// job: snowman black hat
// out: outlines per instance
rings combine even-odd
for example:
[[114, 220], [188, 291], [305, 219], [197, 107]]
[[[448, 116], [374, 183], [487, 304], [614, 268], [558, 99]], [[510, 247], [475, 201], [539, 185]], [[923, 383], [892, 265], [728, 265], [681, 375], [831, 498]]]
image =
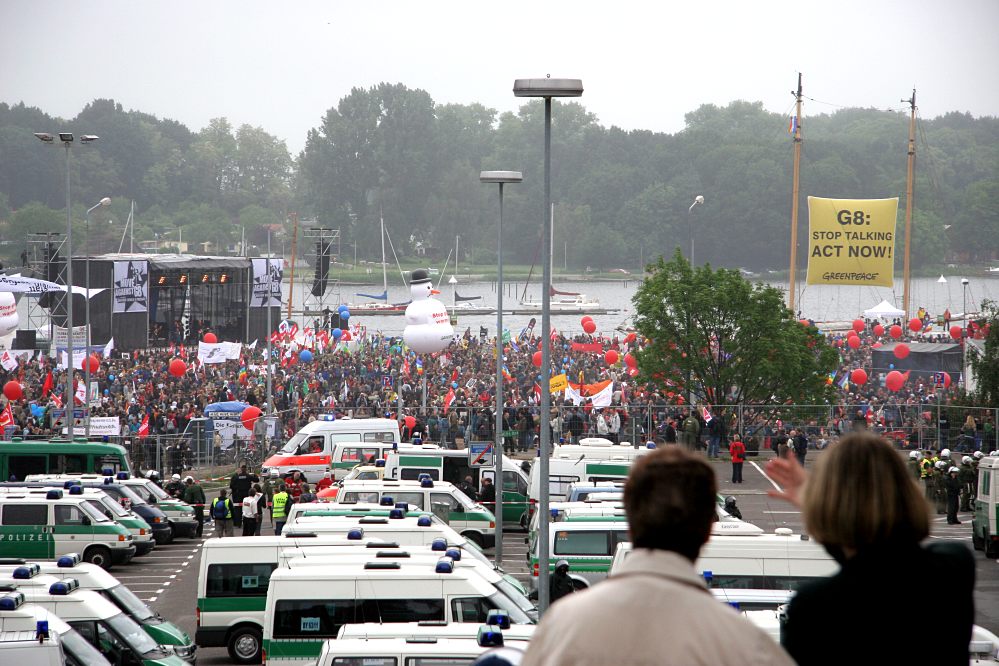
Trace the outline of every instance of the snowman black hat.
[[420, 268], [412, 271], [411, 276], [410, 284], [414, 285], [426, 283], [431, 283], [432, 281], [429, 275], [429, 270]]

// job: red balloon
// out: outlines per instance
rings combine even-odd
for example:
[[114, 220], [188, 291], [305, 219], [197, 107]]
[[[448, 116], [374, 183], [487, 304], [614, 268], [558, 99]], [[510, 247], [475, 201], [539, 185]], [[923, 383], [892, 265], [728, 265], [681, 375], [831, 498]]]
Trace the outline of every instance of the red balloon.
[[203, 341], [206, 343], [213, 344], [218, 342], [217, 336], [213, 333], [209, 332], [203, 336]]
[[168, 371], [172, 376], [179, 377], [185, 375], [187, 368], [186, 364], [181, 358], [174, 358], [169, 362]]
[[350, 341], [351, 339], [351, 335], [349, 331], [345, 330], [344, 330], [341, 336], [341, 341]]
[[855, 384], [860, 385], [864, 385], [868, 380], [868, 376], [865, 370], [859, 368], [852, 371], [850, 381]]
[[611, 349], [606, 352], [604, 357], [605, 361], [608, 365], [613, 365], [617, 363], [619, 359], [619, 355], [617, 351]]
[[628, 333], [626, 337], [625, 336], [624, 341], [627, 345], [635, 341], [637, 337], [636, 333], [632, 332]]
[[241, 412], [241, 420], [244, 427], [248, 430], [253, 430], [256, 422], [263, 414], [259, 408], [255, 406], [249, 406]]
[[624, 361], [627, 366], [632, 367], [637, 367], [637, 359], [629, 352], [624, 355]]
[[951, 384], [952, 380], [950, 374], [944, 371], [943, 376], [944, 382], [943, 384], [944, 388], [949, 388]]
[[897, 392], [902, 386], [905, 380], [901, 372], [892, 370], [886, 377], [886, 386], [890, 391]]
[[903, 359], [907, 357], [910, 353], [910, 349], [908, 345], [904, 343], [898, 343], [894, 348], [893, 352], [897, 359]]
[[581, 318], [581, 325], [586, 325], [584, 324], [588, 321], [593, 321], [592, 317], [588, 315], [586, 315]]
[[3, 388], [3, 394], [8, 400], [13, 401], [20, 400], [23, 396], [23, 389], [20, 383], [14, 380], [11, 380], [6, 383]]
[[872, 348], [879, 348], [883, 346], [884, 345], [880, 342], [876, 342], [871, 345]]
[[913, 332], [918, 332], [922, 330], [923, 326], [923, 322], [918, 318], [911, 318], [908, 325], [910, 330]]
[[597, 327], [595, 323], [592, 319], [590, 319], [582, 322], [583, 330], [588, 334], [594, 333]]
[[847, 341], [848, 346], [852, 349], [858, 349], [861, 345], [861, 341], [859, 337], [855, 335], [849, 337]]
[[532, 356], [532, 361], [535, 366], [540, 367], [542, 364], [543, 356], [541, 351], [535, 351]]
[[809, 326], [810, 324], [809, 320], [805, 319], [799, 319], [798, 322], [799, 323], [804, 326]]
[[880, 336], [884, 335], [885, 331], [884, 326], [879, 323], [873, 327], [873, 332], [875, 336]]
[[861, 319], [858, 318], [853, 321], [852, 326], [853, 330], [858, 333], [862, 332], [865, 328], [865, 322]]
[[957, 325], [953, 325], [949, 330], [951, 337], [956, 340], [962, 338], [962, 328]]
[[93, 354], [88, 357], [87, 362], [89, 366], [89, 370], [91, 374], [95, 373], [99, 370], [100, 366], [100, 358], [95, 354]]
[[889, 335], [894, 339], [898, 339], [902, 336], [903, 332], [901, 326], [897, 325], [892, 325], [889, 329]]
[[631, 376], [633, 377], [638, 375], [639, 371], [637, 367], [632, 366], [628, 368], [627, 373]]

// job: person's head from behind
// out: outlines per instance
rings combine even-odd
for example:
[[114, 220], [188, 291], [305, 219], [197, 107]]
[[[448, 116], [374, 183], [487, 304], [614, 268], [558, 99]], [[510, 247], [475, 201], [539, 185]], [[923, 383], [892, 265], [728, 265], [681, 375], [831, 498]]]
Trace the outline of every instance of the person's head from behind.
[[835, 554], [841, 553], [847, 556], [869, 548], [917, 544], [929, 534], [929, 511], [922, 492], [896, 450], [887, 441], [869, 432], [853, 432], [842, 438], [821, 457], [804, 488], [802, 505], [805, 524], [811, 535]]
[[677, 447], [666, 447], [642, 456], [633, 466], [625, 484], [624, 499], [632, 541], [635, 547], [677, 552], [691, 560], [696, 560], [700, 549], [707, 540], [716, 517], [716, 481], [714, 471], [704, 460]]

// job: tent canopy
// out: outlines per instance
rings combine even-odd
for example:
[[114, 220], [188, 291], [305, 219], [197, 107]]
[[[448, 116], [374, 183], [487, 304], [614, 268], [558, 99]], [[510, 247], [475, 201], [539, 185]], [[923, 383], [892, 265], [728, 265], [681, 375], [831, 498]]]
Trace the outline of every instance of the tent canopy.
[[888, 301], [884, 300], [876, 306], [870, 309], [864, 311], [864, 316], [870, 318], [896, 318], [905, 315], [904, 311], [899, 309], [892, 305]]

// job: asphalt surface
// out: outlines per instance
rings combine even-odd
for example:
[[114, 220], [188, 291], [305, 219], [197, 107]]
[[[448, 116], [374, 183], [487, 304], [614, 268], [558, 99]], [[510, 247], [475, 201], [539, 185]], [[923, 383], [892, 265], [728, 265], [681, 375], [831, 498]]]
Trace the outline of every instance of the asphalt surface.
[[[201, 540], [179, 539], [171, 544], [157, 547], [153, 552], [113, 571], [118, 578], [165, 617], [182, 627], [193, 637], [196, 625], [197, 579]], [[744, 484], [730, 483], [730, 464], [726, 461], [710, 461], [718, 472], [719, 490], [722, 494], [735, 496], [745, 519], [768, 531], [787, 526], [796, 532], [802, 531], [802, 517], [796, 508], [780, 500], [770, 498], [765, 492], [774, 486], [763, 470], [767, 456], [749, 458], [744, 468]], [[980, 551], [975, 551], [977, 578], [975, 598], [977, 623], [999, 635], [999, 565], [996, 560], [987, 560]], [[504, 569], [526, 583], [529, 575], [523, 532], [506, 530], [504, 534]], [[971, 549], [970, 514], [960, 514], [963, 525], [947, 525], [944, 516], [934, 516], [931, 538], [962, 541]], [[198, 650], [198, 664], [230, 664], [228, 655], [224, 647]], [[809, 452], [805, 466], [810, 468], [822, 452]], [[214, 538], [212, 525], [205, 524], [205, 538]], [[272, 533], [271, 525], [264, 523], [263, 533]]]

